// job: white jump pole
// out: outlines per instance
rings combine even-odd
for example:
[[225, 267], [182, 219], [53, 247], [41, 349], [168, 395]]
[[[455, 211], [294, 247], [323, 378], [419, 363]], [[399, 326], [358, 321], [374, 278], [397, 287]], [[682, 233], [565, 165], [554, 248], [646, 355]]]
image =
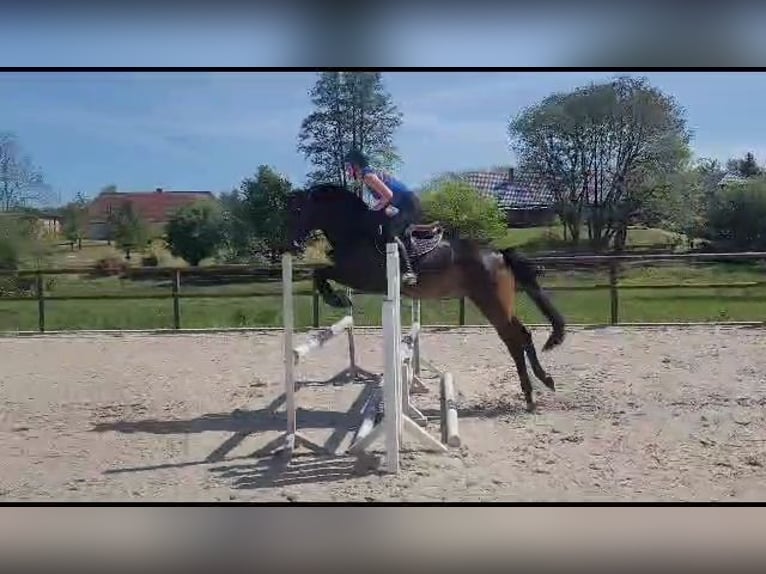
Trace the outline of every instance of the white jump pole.
[[[334, 324], [329, 327], [322, 329], [315, 334], [306, 342], [298, 346], [294, 347], [293, 353], [296, 361], [300, 361], [310, 352], [315, 349], [323, 347], [326, 343], [345, 331], [349, 331], [353, 326], [353, 316], [347, 315]], [[349, 339], [349, 356], [352, 367], [355, 361], [354, 356], [354, 352], [352, 347], [353, 339]]]
[[447, 372], [442, 374], [440, 378], [441, 386], [443, 418], [443, 441], [452, 447], [459, 447], [461, 444], [458, 427], [458, 418], [453, 377], [451, 373]]

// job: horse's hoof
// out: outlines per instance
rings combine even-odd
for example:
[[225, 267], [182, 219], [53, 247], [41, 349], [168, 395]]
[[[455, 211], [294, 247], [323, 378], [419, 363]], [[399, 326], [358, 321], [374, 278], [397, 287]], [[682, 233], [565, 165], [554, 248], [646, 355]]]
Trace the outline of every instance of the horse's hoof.
[[418, 282], [417, 278], [414, 274], [410, 273], [406, 273], [401, 276], [403, 284], [407, 286], [412, 287], [416, 286]]
[[555, 383], [553, 378], [549, 375], [545, 377], [544, 377], [542, 381], [545, 386], [550, 390], [555, 392]]
[[565, 337], [564, 333], [553, 332], [549, 338], [543, 346], [542, 350], [544, 352], [548, 351], [561, 344]]
[[534, 401], [527, 401], [526, 404], [526, 411], [529, 413], [535, 413], [536, 411], [536, 405]]

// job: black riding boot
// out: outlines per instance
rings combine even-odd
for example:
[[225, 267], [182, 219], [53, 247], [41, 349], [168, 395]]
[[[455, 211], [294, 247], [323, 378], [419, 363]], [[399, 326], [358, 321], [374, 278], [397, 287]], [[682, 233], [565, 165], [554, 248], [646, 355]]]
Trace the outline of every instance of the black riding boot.
[[400, 237], [396, 236], [395, 239], [397, 243], [401, 261], [402, 271], [401, 279], [404, 284], [408, 286], [413, 286], [417, 284], [417, 276], [414, 271], [412, 265], [408, 252], [404, 243]]

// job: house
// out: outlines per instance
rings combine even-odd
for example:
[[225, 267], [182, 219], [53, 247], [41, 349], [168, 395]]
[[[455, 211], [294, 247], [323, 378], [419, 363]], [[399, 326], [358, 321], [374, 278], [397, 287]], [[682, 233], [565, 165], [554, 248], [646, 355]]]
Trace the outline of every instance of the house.
[[164, 232], [164, 228], [173, 214], [179, 209], [192, 204], [200, 199], [214, 199], [214, 195], [208, 191], [168, 191], [157, 187], [153, 192], [127, 192], [105, 191], [98, 195], [88, 206], [88, 227], [86, 235], [89, 239], [108, 239], [110, 234], [109, 218], [110, 214], [116, 214], [126, 203], [130, 203], [137, 215], [149, 225], [153, 232], [160, 234]]
[[546, 184], [542, 176], [527, 172], [517, 171], [512, 168], [487, 171], [469, 171], [456, 174], [457, 178], [469, 184], [483, 195], [496, 198], [501, 209], [505, 212], [508, 225], [520, 227], [547, 225], [555, 222], [556, 214], [554, 209], [555, 197], [553, 192]]
[[58, 235], [62, 232], [62, 216], [54, 209], [44, 209], [22, 208], [14, 211], [3, 212], [2, 215], [26, 221], [34, 225], [36, 232], [39, 237], [54, 237]]
[[722, 189], [729, 185], [747, 183], [748, 179], [735, 173], [727, 172], [721, 179], [717, 185]]
[[37, 219], [40, 230], [43, 235], [54, 236], [60, 235], [62, 231], [62, 216], [58, 213], [52, 210], [38, 211]]

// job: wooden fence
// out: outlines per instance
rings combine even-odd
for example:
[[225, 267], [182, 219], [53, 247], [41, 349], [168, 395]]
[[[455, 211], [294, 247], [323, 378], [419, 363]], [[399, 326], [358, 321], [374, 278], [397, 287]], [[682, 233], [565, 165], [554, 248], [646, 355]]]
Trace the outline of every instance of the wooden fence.
[[[171, 277], [171, 289], [167, 293], [122, 295], [118, 294], [52, 295], [45, 292], [45, 277], [59, 275], [82, 275], [95, 273], [92, 268], [82, 268], [0, 271], [0, 276], [28, 277], [34, 279], [34, 296], [0, 297], [0, 302], [36, 300], [38, 309], [38, 332], [45, 332], [46, 301], [172, 299], [173, 317], [173, 329], [181, 329], [181, 299], [202, 298], [239, 298], [274, 297], [278, 294], [256, 292], [234, 293], [184, 293], [181, 289], [183, 275], [208, 276], [241, 276], [252, 277], [255, 281], [282, 277], [280, 266], [219, 265], [199, 268], [139, 267], [129, 268], [122, 276], [128, 278]], [[607, 267], [609, 283], [592, 285], [546, 286], [547, 291], [608, 290], [610, 303], [610, 325], [620, 325], [619, 308], [619, 294], [620, 290], [671, 289], [739, 289], [766, 285], [766, 281], [733, 282], [727, 283], [674, 283], [625, 285], [619, 282], [620, 270], [626, 266], [645, 263], [682, 261], [695, 262], [766, 261], [766, 252], [742, 252], [738, 253], [721, 253], [614, 255], [547, 256], [529, 258], [536, 264], [544, 268], [593, 269]], [[297, 281], [309, 278], [312, 270], [323, 266], [323, 264], [295, 264], [294, 271]], [[319, 327], [320, 297], [316, 291], [302, 293], [312, 296], [312, 326]], [[458, 299], [458, 327], [466, 324], [466, 299]]]

